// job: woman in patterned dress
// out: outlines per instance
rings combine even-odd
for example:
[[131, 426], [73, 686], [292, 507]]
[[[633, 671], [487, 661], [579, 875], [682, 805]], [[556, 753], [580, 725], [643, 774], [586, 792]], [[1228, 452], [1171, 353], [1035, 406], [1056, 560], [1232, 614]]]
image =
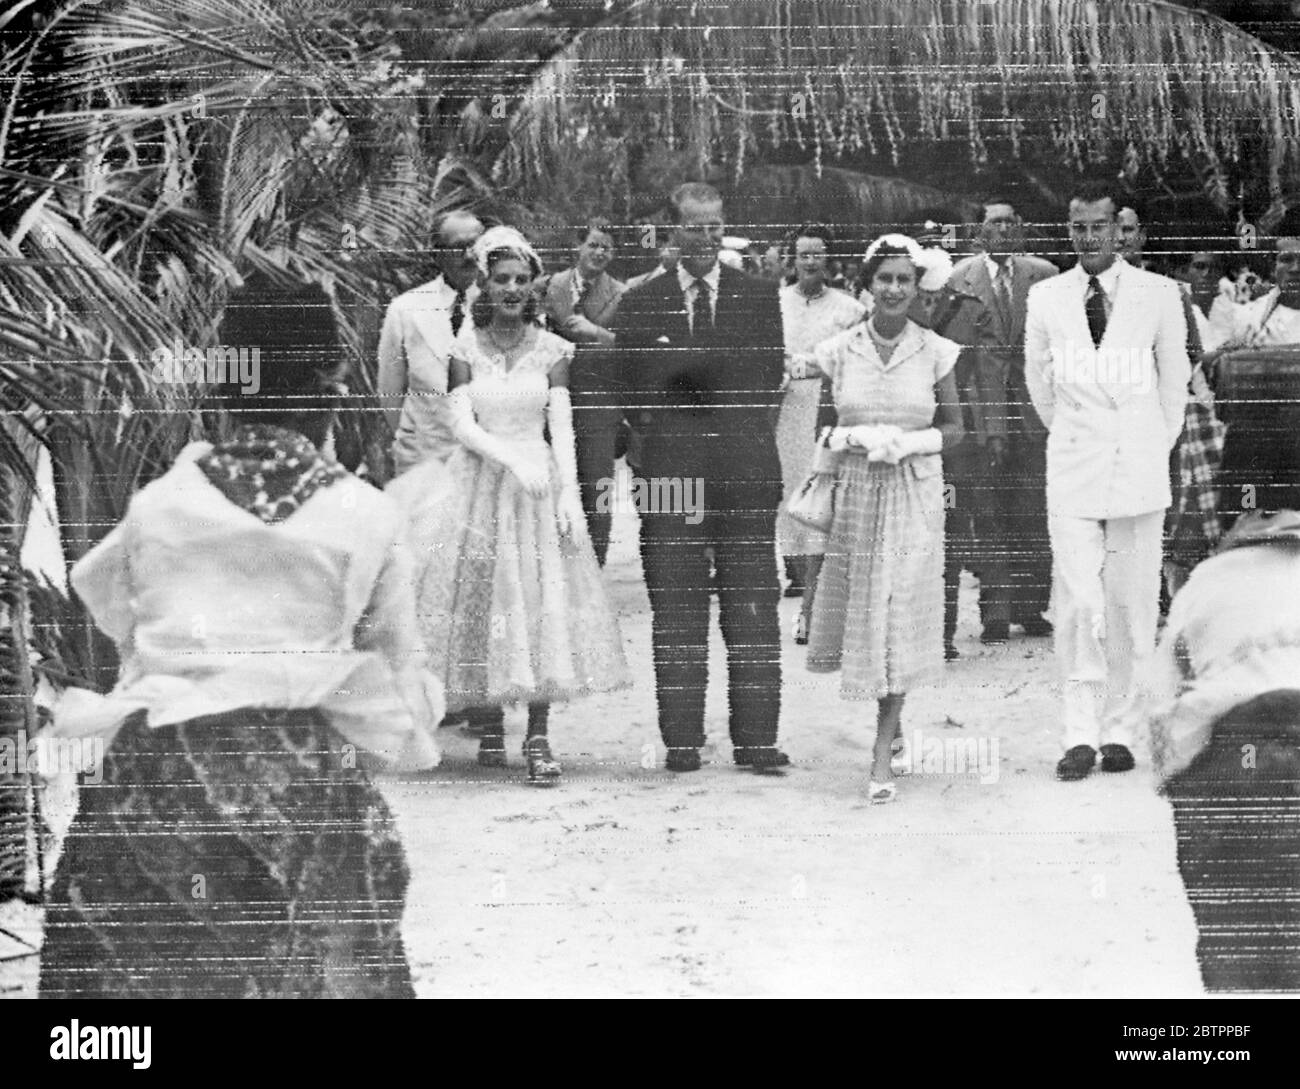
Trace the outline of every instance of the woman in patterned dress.
[[168, 472], [135, 495], [122, 522], [74, 567], [70, 581], [95, 621], [119, 645], [121, 679], [107, 696], [70, 688], [56, 707], [51, 736], [107, 739], [101, 780], [84, 780], [47, 907], [40, 975], [41, 997], [414, 997], [399, 927], [409, 872], [390, 812], [361, 764], [367, 754], [417, 769], [438, 763], [428, 730], [442, 713], [441, 692], [426, 671], [410, 596], [403, 516], [392, 501], [321, 453], [331, 424], [337, 349], [326, 295], [252, 283], [227, 310], [221, 343], [262, 352], [261, 390], [249, 391], [234, 380], [220, 392], [238, 426], [225, 442], [189, 444]]
[[901, 714], [906, 692], [933, 681], [942, 667], [944, 491], [940, 450], [960, 439], [963, 431], [953, 370], [960, 346], [908, 320], [908, 313], [929, 260], [914, 239], [887, 234], [871, 244], [864, 258], [862, 278], [873, 299], [872, 316], [817, 346], [813, 354], [815, 365], [830, 378], [838, 419], [831, 445], [845, 453], [810, 632], [808, 668], [819, 673], [843, 669], [842, 694], [845, 699], [878, 701], [877, 727], [869, 792], [872, 803], [895, 799], [891, 752], [894, 739], [901, 736]]
[[[819, 405], [823, 378], [811, 365], [811, 353], [819, 343], [857, 323], [865, 309], [849, 295], [827, 285], [828, 259], [834, 240], [828, 228], [817, 224], [801, 227], [794, 240], [796, 283], [781, 287], [780, 300], [784, 330], [787, 385], [775, 430], [787, 503], [811, 470]], [[787, 594], [800, 590], [803, 600], [794, 628], [795, 643], [805, 645], [817, 579], [825, 543], [825, 535], [789, 517], [782, 506], [777, 522], [777, 539], [791, 586]]]
[[394, 480], [387, 489], [407, 510], [411, 543], [417, 557], [415, 597], [432, 667], [445, 686], [449, 710], [466, 709], [481, 731], [478, 761], [483, 766], [505, 766], [503, 704], [527, 702], [529, 711], [524, 750], [530, 784], [551, 785], [562, 774], [548, 741], [549, 703], [628, 685], [619, 629], [607, 599], [579, 498], [572, 416], [567, 382], [575, 345], [539, 327], [533, 284], [542, 266], [531, 245], [513, 228], [496, 227], [483, 234], [474, 248], [484, 286], [471, 311], [473, 324], [462, 329], [452, 349], [449, 383], [453, 432], [462, 445], [446, 462], [428, 461]]

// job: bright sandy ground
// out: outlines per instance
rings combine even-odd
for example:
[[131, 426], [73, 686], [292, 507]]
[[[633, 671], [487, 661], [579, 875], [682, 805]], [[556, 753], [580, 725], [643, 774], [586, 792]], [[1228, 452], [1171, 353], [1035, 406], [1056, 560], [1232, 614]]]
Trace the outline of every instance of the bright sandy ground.
[[[903, 715], [907, 733], [997, 742], [995, 774], [921, 774], [902, 780], [898, 803], [871, 807], [865, 797], [874, 708], [838, 699], [838, 675], [810, 675], [788, 634], [797, 602], [782, 602], [786, 691], [780, 736], [795, 765], [784, 777], [756, 777], [731, 765], [721, 639], [715, 635], [707, 730], [714, 748], [703, 771], [681, 776], [641, 765], [648, 745], [660, 764], [650, 659], [649, 612], [636, 554], [634, 517], [619, 517], [607, 575], [637, 682], [631, 690], [553, 709], [551, 733], [566, 770], [562, 786], [542, 791], [523, 783], [520, 718], [511, 719], [509, 770], [485, 773], [474, 762], [476, 743], [453, 728], [440, 731], [445, 763], [433, 774], [381, 782], [397, 816], [412, 872], [404, 927], [420, 996], [723, 995], [1200, 995], [1193, 920], [1176, 871], [1171, 811], [1155, 793], [1144, 753], [1135, 772], [1062, 785], [1052, 778], [1057, 746], [1049, 641], [1014, 637], [1005, 648], [980, 646], [973, 585], [964, 588], [959, 661], [947, 666], [945, 686], [912, 696]], [[33, 995], [36, 957], [0, 963], [0, 996]], [[0, 928], [38, 942], [38, 910], [14, 904], [0, 910]], [[0, 934], [5, 953], [22, 949]]]

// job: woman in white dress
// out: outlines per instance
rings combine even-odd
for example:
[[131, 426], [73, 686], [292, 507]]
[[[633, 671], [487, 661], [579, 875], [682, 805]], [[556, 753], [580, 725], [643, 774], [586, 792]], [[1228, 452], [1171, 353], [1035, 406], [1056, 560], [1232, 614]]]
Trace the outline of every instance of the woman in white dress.
[[[784, 331], [787, 381], [776, 430], [786, 503], [810, 473], [823, 377], [811, 365], [811, 354], [817, 344], [857, 323], [864, 313], [864, 307], [846, 293], [827, 285], [828, 259], [834, 240], [828, 228], [811, 224], [800, 228], [793, 243], [797, 281], [779, 290]], [[790, 584], [786, 596], [802, 595], [802, 606], [795, 623], [794, 642], [805, 645], [817, 579], [825, 544], [825, 535], [785, 514], [784, 503], [777, 519], [777, 538]]]
[[435, 671], [445, 686], [449, 710], [466, 709], [481, 732], [479, 764], [506, 765], [502, 705], [527, 701], [530, 710], [524, 750], [530, 783], [546, 785], [562, 773], [547, 741], [549, 703], [628, 684], [619, 630], [607, 600], [579, 498], [568, 376], [575, 346], [537, 325], [534, 283], [542, 265], [531, 245], [513, 228], [499, 227], [487, 231], [474, 246], [483, 288], [472, 309], [473, 324], [462, 329], [452, 349], [449, 382], [451, 429], [461, 445], [444, 464], [433, 459], [396, 478], [388, 488], [408, 512], [411, 542], [417, 558], [417, 612]]

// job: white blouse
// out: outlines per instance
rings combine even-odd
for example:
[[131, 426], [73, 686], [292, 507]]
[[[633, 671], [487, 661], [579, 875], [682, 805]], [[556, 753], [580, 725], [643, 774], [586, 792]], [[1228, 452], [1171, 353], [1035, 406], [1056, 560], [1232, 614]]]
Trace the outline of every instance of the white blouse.
[[226, 500], [194, 463], [211, 445], [197, 442], [185, 447], [170, 471], [134, 496], [123, 521], [72, 569], [71, 582], [99, 627], [118, 644], [122, 664], [118, 684], [108, 696], [70, 688], [55, 707], [51, 736], [111, 735], [130, 714], [144, 708], [153, 727], [242, 708], [319, 708], [344, 737], [366, 751], [405, 767], [433, 767], [439, 758], [430, 734], [443, 714], [442, 686], [424, 669], [425, 656], [410, 595], [411, 561], [403, 540], [403, 513], [389, 497], [351, 476], [316, 491], [285, 521], [270, 525]]

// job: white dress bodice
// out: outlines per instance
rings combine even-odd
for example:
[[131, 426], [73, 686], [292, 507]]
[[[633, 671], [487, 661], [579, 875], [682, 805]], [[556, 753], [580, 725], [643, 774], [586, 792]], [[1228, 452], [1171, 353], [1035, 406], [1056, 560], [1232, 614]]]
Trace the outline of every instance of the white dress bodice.
[[508, 368], [503, 355], [484, 349], [474, 329], [462, 330], [453, 348], [453, 358], [469, 366], [471, 380], [466, 387], [477, 422], [487, 432], [497, 438], [516, 444], [544, 447], [545, 410], [548, 398], [550, 373], [557, 364], [573, 358], [574, 345], [545, 330], [538, 330], [534, 346]]

